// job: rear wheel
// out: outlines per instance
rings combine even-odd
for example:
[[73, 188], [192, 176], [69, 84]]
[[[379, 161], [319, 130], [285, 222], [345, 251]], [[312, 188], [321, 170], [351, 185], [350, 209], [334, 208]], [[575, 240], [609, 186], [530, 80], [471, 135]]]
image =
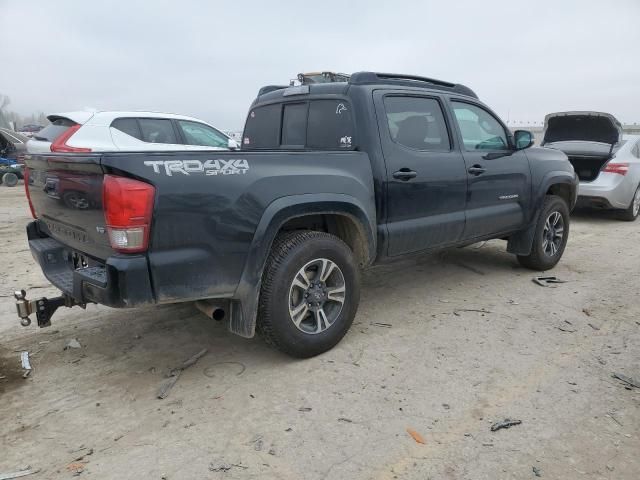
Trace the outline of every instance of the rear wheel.
[[640, 184], [636, 190], [631, 202], [630, 206], [625, 210], [621, 210], [619, 214], [619, 219], [627, 221], [634, 221], [639, 216], [640, 212]]
[[553, 268], [559, 261], [564, 251], [568, 239], [569, 229], [569, 210], [565, 201], [560, 197], [553, 195], [548, 195], [545, 199], [536, 227], [531, 253], [529, 255], [517, 257], [520, 264], [530, 269], [542, 271]]
[[15, 173], [9, 172], [5, 173], [2, 177], [2, 183], [6, 186], [11, 187], [15, 186], [18, 182], [18, 177]]
[[329, 350], [341, 340], [351, 326], [358, 307], [360, 286], [359, 273], [352, 252], [347, 245], [335, 236], [323, 232], [307, 231], [283, 233], [277, 237], [266, 264], [261, 289], [257, 325], [259, 332], [268, 344], [294, 357], [305, 358], [314, 356]]

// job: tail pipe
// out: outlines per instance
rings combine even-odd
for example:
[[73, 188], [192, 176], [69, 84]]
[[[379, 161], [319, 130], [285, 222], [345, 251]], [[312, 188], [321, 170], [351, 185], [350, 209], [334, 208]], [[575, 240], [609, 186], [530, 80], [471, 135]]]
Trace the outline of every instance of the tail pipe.
[[208, 317], [219, 322], [225, 318], [225, 310], [222, 306], [207, 300], [200, 300], [195, 302], [195, 306], [203, 313]]

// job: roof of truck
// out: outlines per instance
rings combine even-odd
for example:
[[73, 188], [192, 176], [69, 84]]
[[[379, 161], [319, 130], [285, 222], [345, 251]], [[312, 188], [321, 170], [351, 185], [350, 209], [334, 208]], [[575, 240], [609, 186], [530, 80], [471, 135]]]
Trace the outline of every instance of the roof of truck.
[[430, 78], [412, 75], [372, 72], [358, 72], [351, 75], [348, 82], [333, 82], [293, 86], [271, 85], [262, 87], [257, 95], [260, 102], [279, 99], [289, 95], [312, 94], [344, 94], [350, 86], [380, 85], [391, 86], [419, 88], [449, 92], [478, 99], [474, 91], [464, 85]]

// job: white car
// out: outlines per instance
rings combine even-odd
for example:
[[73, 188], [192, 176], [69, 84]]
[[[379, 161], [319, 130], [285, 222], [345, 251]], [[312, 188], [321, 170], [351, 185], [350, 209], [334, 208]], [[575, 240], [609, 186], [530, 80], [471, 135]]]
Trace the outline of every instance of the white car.
[[590, 111], [555, 112], [546, 116], [543, 146], [563, 151], [567, 155], [579, 178], [578, 204], [596, 208], [617, 210], [621, 219], [629, 221], [635, 220], [640, 213], [640, 135], [622, 135], [622, 124], [610, 114]]
[[239, 148], [237, 142], [205, 122], [191, 117], [173, 114], [150, 112], [129, 112], [107, 111], [95, 112], [80, 111], [55, 114], [47, 116], [51, 124], [34, 134], [27, 144], [27, 153], [68, 152], [86, 152], [127, 151], [226, 150]]

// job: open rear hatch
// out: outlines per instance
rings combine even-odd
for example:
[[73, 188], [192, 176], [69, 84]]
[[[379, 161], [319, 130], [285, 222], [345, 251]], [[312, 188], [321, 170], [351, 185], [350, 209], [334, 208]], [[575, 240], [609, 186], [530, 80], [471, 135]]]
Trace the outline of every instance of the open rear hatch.
[[574, 112], [561, 112], [549, 114], [545, 117], [544, 139], [541, 145], [563, 151], [568, 157], [581, 181], [591, 181], [595, 180], [606, 163], [611, 159], [622, 137], [622, 127], [619, 121], [610, 114], [606, 113], [585, 111], [576, 111]]

